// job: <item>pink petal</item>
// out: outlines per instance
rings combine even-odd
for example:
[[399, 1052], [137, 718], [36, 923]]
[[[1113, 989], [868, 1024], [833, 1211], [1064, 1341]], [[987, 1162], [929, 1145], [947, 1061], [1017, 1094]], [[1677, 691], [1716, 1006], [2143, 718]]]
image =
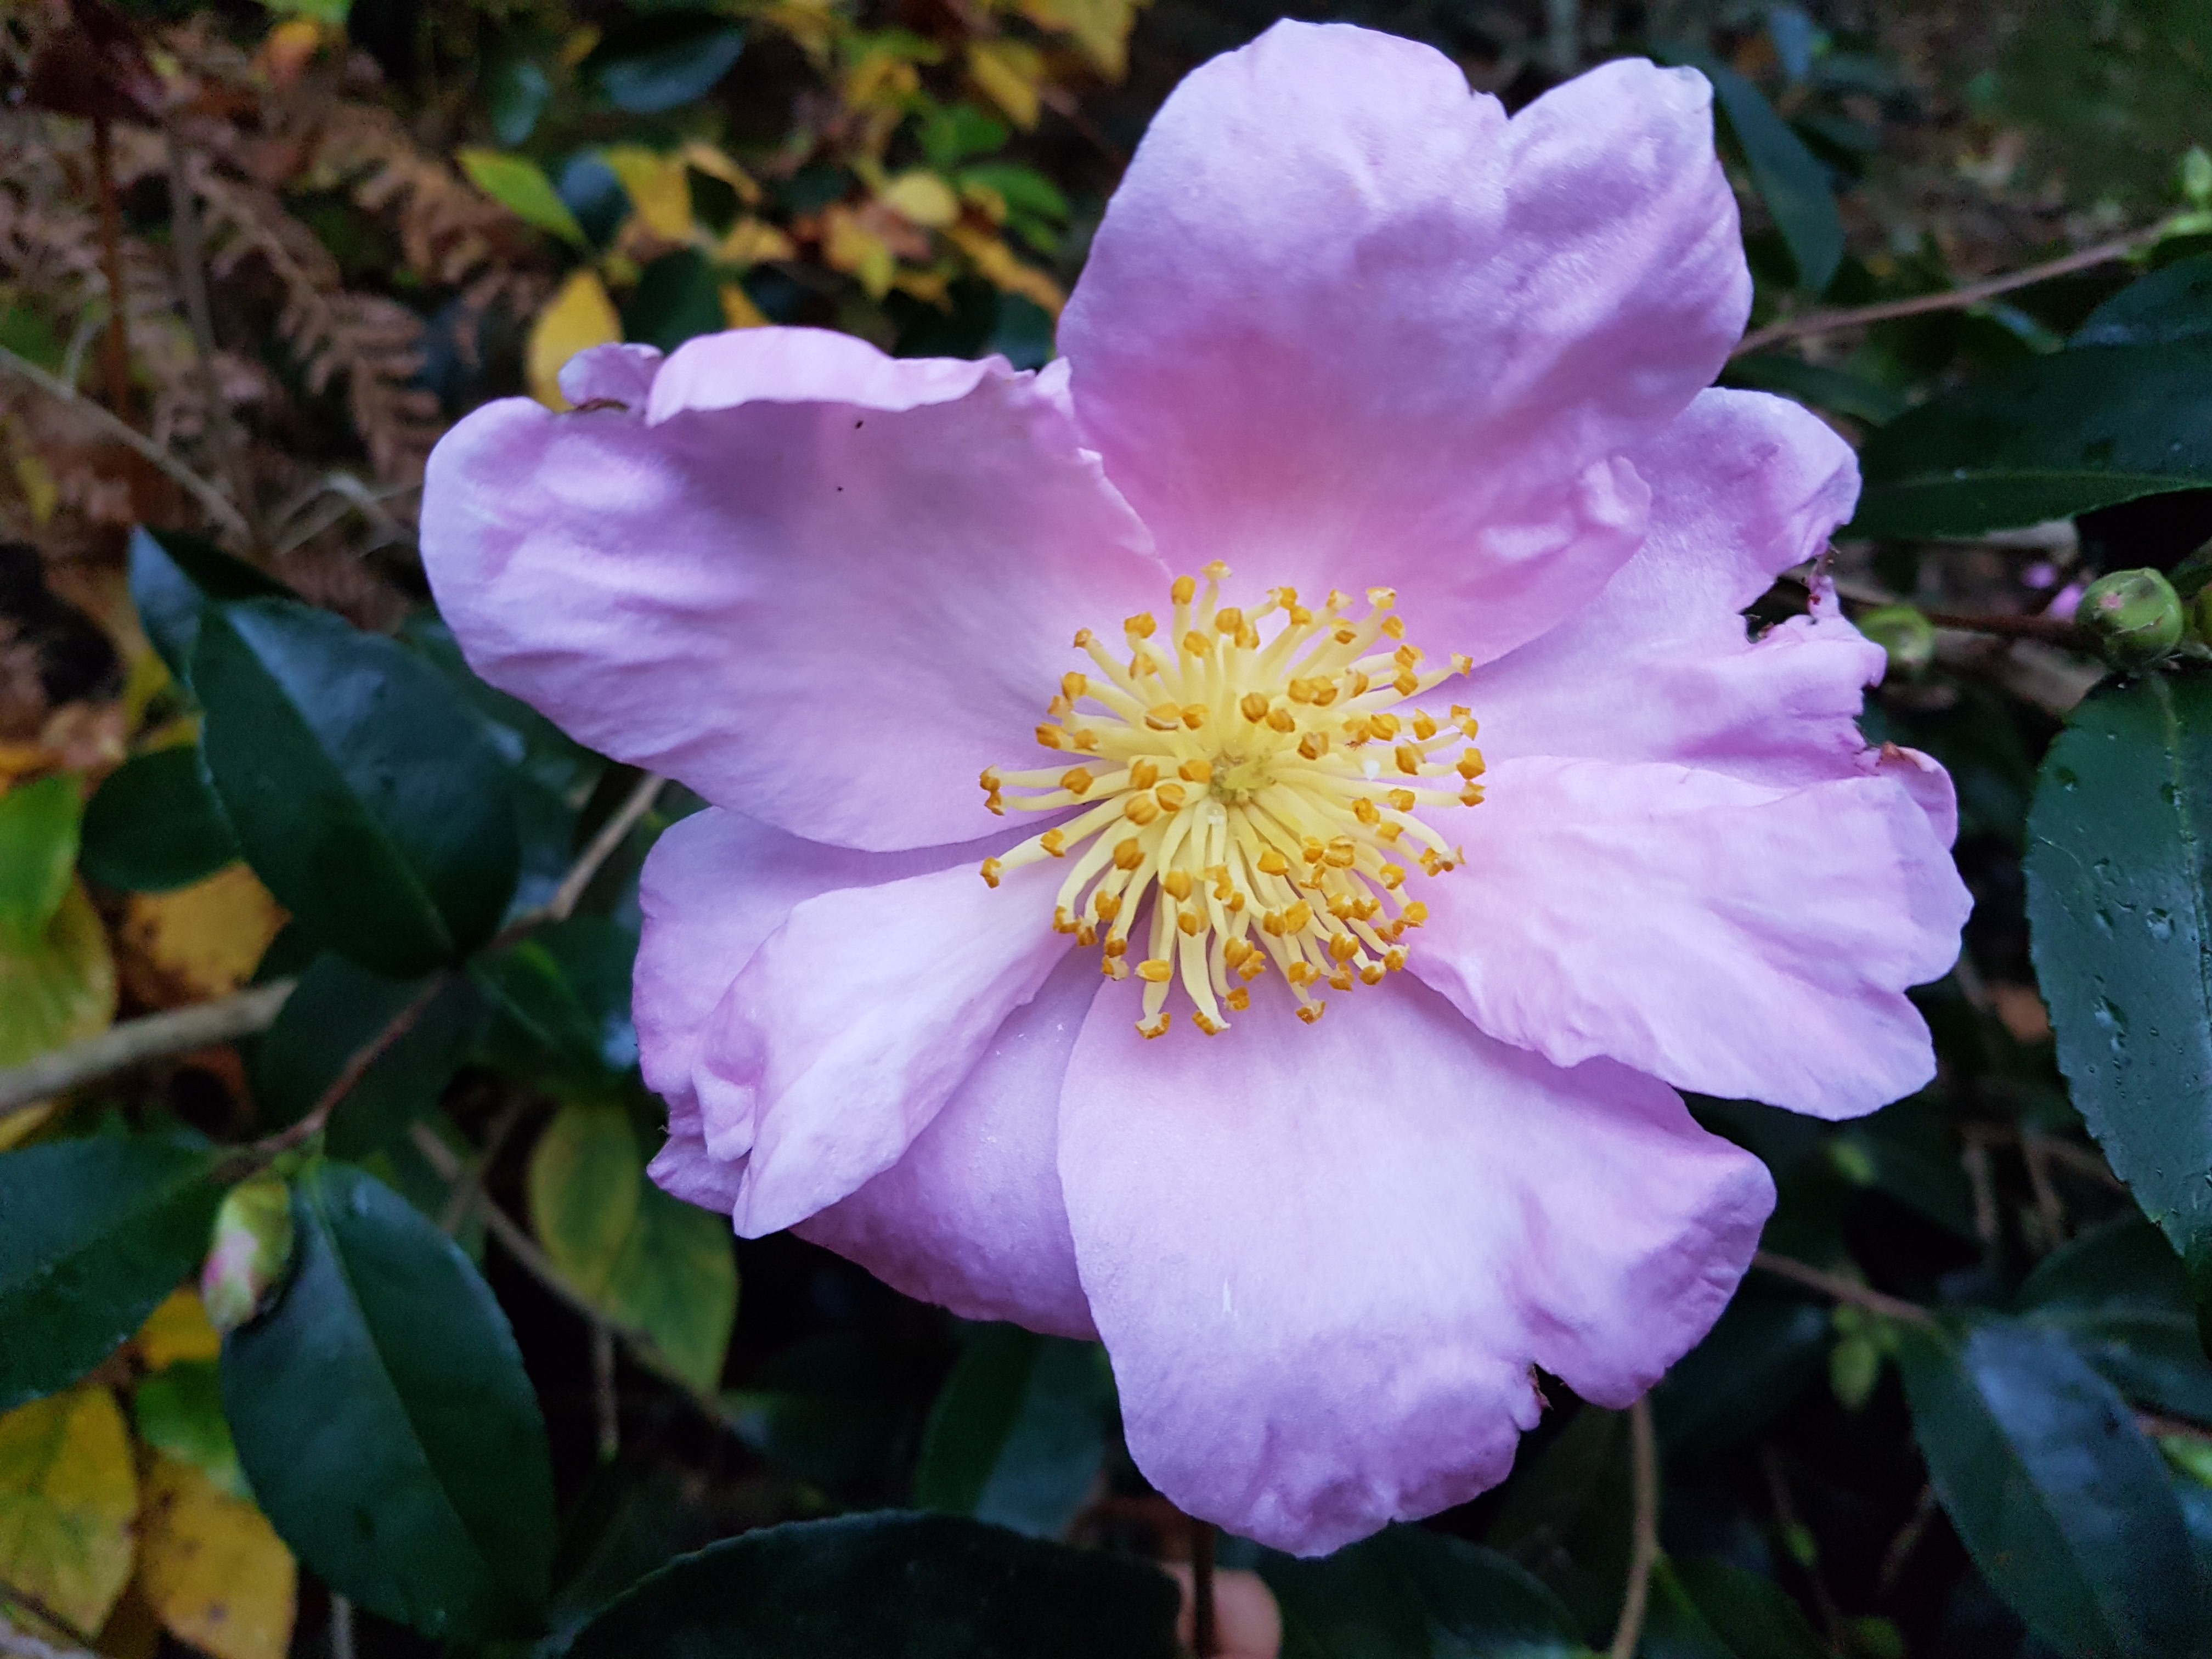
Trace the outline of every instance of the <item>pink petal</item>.
[[705, 1084], [710, 1073], [748, 1112], [754, 1131], [749, 1147], [713, 1147], [721, 1156], [750, 1152], [733, 1216], [738, 1232], [753, 1237], [791, 1225], [842, 1198], [896, 1162], [981, 1060], [1008, 1015], [1034, 997], [1071, 942], [1051, 927], [1053, 897], [1061, 874], [1048, 862], [1013, 870], [993, 890], [966, 860], [952, 867], [872, 887], [835, 890], [800, 902], [747, 963], [709, 1019], [694, 1078], [712, 1120], [716, 1105]]
[[846, 1255], [907, 1295], [943, 1304], [964, 1318], [1012, 1320], [1036, 1330], [1085, 1340], [1097, 1335], [1079, 1282], [1057, 1167], [1057, 1102], [1072, 1048], [1102, 980], [1094, 952], [1067, 951], [1031, 1002], [1008, 1016], [968, 1077], [896, 1164], [794, 1228], [801, 1236]]
[[602, 399], [641, 409], [646, 404], [665, 356], [659, 349], [644, 344], [622, 343], [592, 347], [577, 354], [562, 367], [557, 377], [563, 395], [573, 406]]
[[1677, 760], [1775, 783], [1861, 775], [1875, 763], [1855, 724], [1865, 686], [1880, 680], [1885, 655], [1838, 615], [1792, 620], [1751, 642], [1741, 613], [1784, 571], [1815, 556], [1856, 500], [1857, 471], [1850, 448], [1802, 406], [1764, 394], [1719, 390], [1704, 392], [1663, 433], [1633, 453], [1635, 465], [1654, 490], [1650, 526], [1644, 544], [1593, 603], [1540, 639], [1474, 672], [1451, 696], [1474, 707], [1491, 760], [1538, 755]]
[[[858, 340], [809, 331], [758, 329], [688, 343], [661, 367], [651, 389], [652, 416], [605, 409], [556, 416], [524, 399], [495, 404], [471, 416], [442, 441], [430, 463], [422, 526], [425, 562], [441, 605], [477, 671], [603, 751], [678, 778], [719, 805], [817, 841], [883, 851], [963, 842], [996, 830], [975, 779], [984, 767], [1026, 758], [1030, 732], [1077, 655], [1069, 642], [1079, 626], [1107, 629], [1160, 599], [1163, 580], [1138, 526], [1049, 394], [1003, 365], [892, 361]], [[635, 359], [593, 357], [591, 376], [635, 374]]]
[[1392, 584], [1436, 645], [1487, 659], [1541, 632], [1596, 592], [1636, 544], [1645, 504], [1644, 488], [1615, 453], [1654, 434], [1711, 380], [1740, 331], [1750, 297], [1733, 200], [1713, 151], [1709, 88], [1695, 73], [1619, 61], [1565, 85], [1508, 121], [1494, 99], [1472, 96], [1458, 68], [1427, 46], [1354, 28], [1286, 22], [1188, 76], [1157, 116], [1109, 208], [1059, 332], [1084, 430], [1173, 565], [1186, 568], [1222, 556], [1258, 586], [1287, 581], [1311, 592]]
[[1863, 777], [1789, 790], [1668, 764], [1525, 759], [1493, 768], [1485, 804], [1452, 816], [1445, 830], [1465, 848], [1465, 866], [1423, 887], [1432, 920], [1414, 939], [1410, 966], [1490, 1034], [1570, 1066], [1600, 1054], [1700, 1093], [1750, 1098], [1831, 1119], [1862, 1115], [1922, 1087], [1935, 1073], [1928, 1030], [1903, 991], [1948, 970], [1971, 902], [1929, 819], [1906, 791], [1885, 777]]
[[1079, 1040], [1060, 1105], [1060, 1168], [1085, 1290], [1114, 1362], [1131, 1452], [1148, 1479], [1186, 1510], [1269, 1545], [1312, 1554], [1466, 1499], [1503, 1478], [1540, 1408], [1528, 1368], [1540, 1365], [1601, 1404], [1626, 1404], [1701, 1337], [1724, 1305], [1754, 1248], [1773, 1188], [1756, 1159], [1698, 1128], [1671, 1090], [1605, 1061], [1565, 1072], [1486, 1038], [1419, 982], [1395, 975], [1382, 988], [1342, 998], [1315, 1027], [1299, 1025], [1278, 985], [1218, 1041], [1176, 1033], [1147, 1043], [1103, 997]]
[[752, 1138], [750, 1112], [731, 1121], [732, 1091], [719, 1090], [712, 1121], [693, 1079], [707, 1022], [746, 962], [799, 902], [835, 888], [870, 885], [945, 866], [957, 854], [942, 849], [895, 854], [866, 854], [811, 843], [734, 814], [711, 808], [680, 821], [661, 835], [646, 861], [639, 889], [645, 924], [634, 970], [633, 1011], [645, 1081], [670, 1107], [671, 1146], [654, 1167], [655, 1177], [680, 1198], [726, 1212], [732, 1208], [738, 1165], [711, 1154], [708, 1139], [737, 1146], [739, 1158]]

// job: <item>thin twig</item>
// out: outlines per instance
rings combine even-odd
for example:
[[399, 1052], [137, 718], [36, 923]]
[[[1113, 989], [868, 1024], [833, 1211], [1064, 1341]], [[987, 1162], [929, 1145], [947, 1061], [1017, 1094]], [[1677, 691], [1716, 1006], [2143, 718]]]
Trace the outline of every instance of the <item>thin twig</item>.
[[561, 921], [569, 916], [600, 868], [621, 845], [636, 823], [650, 811], [665, 784], [665, 779], [649, 774], [642, 777], [623, 804], [600, 829], [538, 914], [542, 921]]
[[196, 348], [196, 372], [206, 404], [210, 434], [232, 495], [246, 522], [249, 541], [257, 548], [263, 544], [244, 448], [231, 410], [222, 392], [216, 362], [216, 346], [206, 279], [200, 223], [182, 143], [173, 125], [166, 137], [173, 249], [179, 282]]
[[1933, 1327], [1936, 1316], [1918, 1304], [1884, 1294], [1855, 1280], [1764, 1249], [1754, 1256], [1753, 1265], [1760, 1270], [1817, 1291], [1832, 1298], [1902, 1322]]
[[331, 1659], [356, 1659], [354, 1605], [349, 1598], [334, 1594], [331, 1596], [328, 1632]]
[[2212, 1442], [2212, 1428], [2184, 1419], [2148, 1412], [2137, 1412], [2136, 1420], [2138, 1427], [2145, 1435], [2178, 1437], [2199, 1442]]
[[126, 422], [57, 377], [4, 347], [0, 347], [0, 368], [15, 374], [63, 403], [71, 405], [109, 436], [127, 446], [191, 494], [209, 514], [240, 538], [250, 540], [250, 530], [241, 513], [216, 485], [202, 477]]
[[102, 269], [107, 293], [109, 315], [103, 346], [103, 364], [109, 402], [118, 420], [128, 427], [131, 414], [130, 360], [127, 331], [127, 304], [121, 264], [119, 199], [114, 177], [112, 126], [106, 116], [96, 114], [92, 118], [93, 153], [98, 205]]
[[1911, 1514], [1884, 1553], [1877, 1574], [1875, 1594], [1878, 1601], [1887, 1600], [1907, 1560], [1926, 1534], [1937, 1512], [1937, 1501], [1931, 1486], [1923, 1486]]
[[93, 1633], [81, 1629], [76, 1623], [56, 1610], [38, 1595], [0, 1578], [0, 1607], [13, 1604], [80, 1648], [90, 1648], [95, 1645], [96, 1638]]
[[444, 970], [430, 975], [414, 995], [373, 1037], [356, 1049], [316, 1103], [301, 1119], [278, 1133], [238, 1149], [238, 1160], [258, 1168], [320, 1133], [333, 1111], [359, 1083], [368, 1069], [410, 1030], [452, 977]]
[[[1758, 1455], [1779, 1526], [1785, 1534], [1813, 1542], [1813, 1536], [1796, 1509], [1778, 1453], [1771, 1444], [1762, 1444]], [[1801, 1564], [1832, 1649], [1842, 1650], [1844, 1629], [1842, 1616], [1817, 1567], [1817, 1548], [1808, 1548]]]
[[8, 1659], [97, 1659], [97, 1656], [80, 1648], [52, 1645], [19, 1628], [3, 1617], [0, 1617], [0, 1655], [8, 1656]]
[[1734, 358], [1789, 340], [1912, 316], [1967, 307], [2008, 292], [2125, 258], [2157, 241], [2166, 231], [2161, 223], [2038, 265], [1942, 292], [1851, 307], [1815, 312], [1777, 322], [1745, 337], [1731, 352]]
[[1632, 1548], [1621, 1612], [1609, 1650], [1611, 1659], [1632, 1659], [1641, 1638], [1648, 1605], [1650, 1577], [1658, 1558], [1658, 1481], [1656, 1438], [1649, 1396], [1638, 1399], [1630, 1412], [1633, 1496]]
[[613, 1463], [620, 1453], [620, 1413], [617, 1387], [616, 1336], [613, 1328], [602, 1319], [591, 1324], [591, 1353], [598, 1453], [601, 1463]]
[[208, 1047], [268, 1029], [297, 981], [285, 979], [245, 989], [225, 998], [136, 1018], [0, 1073], [0, 1113], [64, 1092], [100, 1078], [155, 1059]]
[[1210, 1523], [1193, 1517], [1190, 1522], [1190, 1544], [1192, 1572], [1193, 1650], [1198, 1659], [1212, 1659], [1221, 1652], [1215, 1591], [1216, 1528]]
[[483, 1178], [515, 1126], [527, 1109], [528, 1102], [518, 1100], [505, 1107], [492, 1121], [482, 1148], [466, 1166], [460, 1179], [455, 1182], [440, 1224], [447, 1237], [459, 1237], [481, 1194]]

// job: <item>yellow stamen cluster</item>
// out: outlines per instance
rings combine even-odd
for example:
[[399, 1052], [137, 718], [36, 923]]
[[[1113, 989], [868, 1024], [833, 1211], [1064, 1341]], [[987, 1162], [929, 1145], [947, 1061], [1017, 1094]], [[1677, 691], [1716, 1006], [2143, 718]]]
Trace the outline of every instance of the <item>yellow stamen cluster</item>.
[[[980, 778], [992, 811], [1080, 811], [981, 866], [994, 888], [1006, 871], [1051, 858], [1068, 860], [1054, 924], [1086, 945], [1102, 942], [1104, 974], [1143, 981], [1141, 1033], [1157, 1037], [1171, 1024], [1164, 1002], [1179, 981], [1200, 1031], [1218, 1035], [1271, 965], [1283, 975], [1309, 1024], [1322, 1015], [1322, 985], [1346, 992], [1405, 966], [1404, 933], [1426, 920], [1426, 906], [1405, 894], [1409, 876], [1447, 873], [1462, 856], [1414, 810], [1480, 803], [1484, 764], [1471, 712], [1393, 711], [1470, 665], [1461, 655], [1436, 668], [1405, 637], [1391, 589], [1369, 589], [1362, 617], [1349, 596], [1333, 592], [1317, 611], [1281, 586], [1250, 611], [1218, 603], [1224, 564], [1172, 583], [1172, 620], [1164, 637], [1151, 612], [1125, 620], [1126, 659], [1085, 629], [1074, 638], [1097, 672], [1066, 673], [1036, 738], [1070, 763], [1018, 772], [987, 769]], [[1144, 952], [1132, 960], [1130, 933], [1142, 922]]]

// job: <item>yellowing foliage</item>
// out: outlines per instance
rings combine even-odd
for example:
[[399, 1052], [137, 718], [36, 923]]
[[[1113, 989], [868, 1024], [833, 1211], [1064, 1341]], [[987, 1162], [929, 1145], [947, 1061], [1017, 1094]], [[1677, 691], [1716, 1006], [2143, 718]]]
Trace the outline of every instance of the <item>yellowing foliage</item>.
[[73, 883], [40, 939], [28, 949], [0, 948], [0, 1066], [15, 1066], [49, 1049], [102, 1030], [112, 1021], [117, 1000], [116, 969], [100, 918], [80, 884]]
[[291, 1554], [252, 1503], [225, 1493], [197, 1468], [157, 1454], [148, 1473], [138, 1580], [145, 1596], [169, 1632], [218, 1659], [283, 1659], [289, 1649], [296, 1608], [296, 1567]]
[[684, 160], [682, 156], [665, 156], [642, 146], [618, 144], [604, 152], [605, 162], [621, 181], [632, 201], [637, 221], [655, 237], [665, 242], [689, 243], [692, 235], [692, 205]]
[[232, 865], [198, 883], [167, 892], [133, 895], [123, 926], [124, 935], [147, 963], [183, 993], [183, 1000], [209, 999], [229, 994], [246, 981], [286, 919], [284, 911], [243, 863]]
[[148, 1369], [157, 1371], [179, 1361], [213, 1361], [220, 1356], [221, 1338], [209, 1320], [198, 1292], [189, 1286], [179, 1288], [150, 1315], [137, 1337], [139, 1353]]
[[590, 347], [619, 341], [622, 336], [620, 317], [599, 276], [588, 268], [575, 270], [534, 321], [527, 345], [526, 371], [532, 395], [551, 409], [563, 411], [571, 406], [558, 387], [558, 373], [574, 355]]
[[22, 1407], [0, 1418], [0, 1580], [33, 1596], [80, 1629], [96, 1630], [103, 1624], [131, 1577], [133, 1553], [132, 1522], [138, 1508], [138, 1486], [128, 1433], [118, 1407], [106, 1388], [86, 1386]]

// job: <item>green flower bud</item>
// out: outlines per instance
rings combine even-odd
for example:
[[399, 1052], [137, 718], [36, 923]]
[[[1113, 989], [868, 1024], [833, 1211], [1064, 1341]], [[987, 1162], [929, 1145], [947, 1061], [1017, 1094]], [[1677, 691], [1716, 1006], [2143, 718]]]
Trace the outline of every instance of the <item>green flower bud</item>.
[[1885, 648], [1891, 672], [1913, 678], [1922, 675], [1934, 661], [1936, 632], [1922, 611], [1910, 605], [1892, 605], [1866, 612], [1856, 619], [1856, 626], [1867, 638]]
[[2158, 571], [2147, 568], [2112, 572], [2096, 580], [2083, 592], [2075, 620], [2094, 636], [2106, 661], [2123, 669], [2145, 667], [2171, 654], [2181, 641], [2185, 616], [2181, 601], [2168, 580]]
[[219, 1206], [201, 1279], [201, 1297], [210, 1319], [218, 1331], [227, 1334], [251, 1322], [260, 1311], [288, 1267], [295, 1243], [289, 1186], [278, 1177], [263, 1176], [243, 1182], [227, 1194]]

